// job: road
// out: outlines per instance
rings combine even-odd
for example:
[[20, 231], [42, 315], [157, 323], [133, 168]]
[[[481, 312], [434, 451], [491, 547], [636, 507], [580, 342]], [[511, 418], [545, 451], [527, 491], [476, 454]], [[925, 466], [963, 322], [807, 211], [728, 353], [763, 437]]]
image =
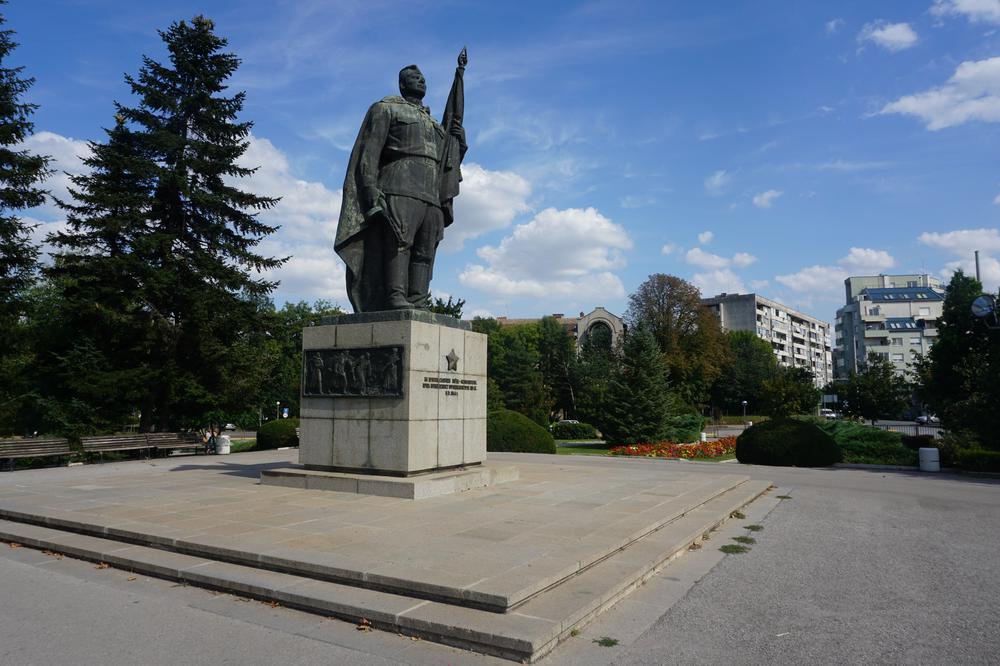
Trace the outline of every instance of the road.
[[[717, 549], [742, 527], [734, 520], [700, 550], [686, 554], [541, 662], [546, 665], [631, 664], [831, 664], [860, 663], [989, 664], [1000, 654], [1000, 607], [995, 603], [1000, 581], [1000, 481], [954, 475], [848, 469], [811, 470], [728, 465], [723, 470], [773, 480], [790, 500], [772, 499], [769, 513], [747, 518], [764, 525], [749, 553], [723, 556]], [[501, 664], [506, 662], [381, 632], [360, 632], [350, 624], [163, 581], [19, 548], [0, 547], [0, 575], [5, 585], [0, 611], [0, 664], [272, 664], [280, 661], [307, 664]], [[682, 465], [693, 474], [719, 473], [720, 464], [520, 454], [494, 454], [498, 460], [605, 466]], [[88, 483], [98, 483], [118, 465], [145, 464], [139, 461], [88, 467]], [[233, 455], [233, 461], [264, 462], [295, 452], [262, 452]], [[30, 474], [61, 475], [65, 468], [0, 474], [0, 487]], [[594, 642], [603, 638], [618, 644], [605, 648]]]

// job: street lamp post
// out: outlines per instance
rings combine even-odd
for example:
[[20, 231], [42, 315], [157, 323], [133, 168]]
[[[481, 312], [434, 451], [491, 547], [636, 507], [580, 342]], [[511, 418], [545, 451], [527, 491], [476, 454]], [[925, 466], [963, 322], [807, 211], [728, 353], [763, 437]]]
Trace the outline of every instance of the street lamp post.
[[746, 412], [747, 402], [748, 401], [744, 400], [742, 402], [743, 418], [744, 424], [746, 421]]
[[280, 419], [280, 401], [276, 401], [276, 419]]

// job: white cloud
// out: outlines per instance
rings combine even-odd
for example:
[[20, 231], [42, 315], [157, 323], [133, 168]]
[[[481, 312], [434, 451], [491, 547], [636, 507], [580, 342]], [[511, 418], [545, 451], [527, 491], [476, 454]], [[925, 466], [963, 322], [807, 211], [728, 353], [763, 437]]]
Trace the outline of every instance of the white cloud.
[[732, 258], [728, 258], [704, 251], [700, 248], [693, 248], [686, 253], [685, 258], [688, 263], [702, 268], [715, 269], [725, 268], [729, 266], [742, 267], [746, 267], [757, 261], [756, 257], [750, 254], [743, 252], [736, 253]]
[[746, 252], [738, 252], [731, 258], [732, 265], [739, 267], [746, 267], [756, 262], [758, 258]]
[[776, 276], [775, 281], [797, 292], [813, 293], [830, 295], [841, 291], [843, 287], [843, 280], [847, 277], [847, 273], [842, 268], [829, 266], [814, 265], [802, 269], [796, 273]]
[[733, 271], [725, 268], [703, 273], [697, 273], [692, 276], [692, 282], [701, 292], [704, 297], [708, 297], [723, 293], [742, 293], [747, 291], [743, 282]]
[[280, 299], [299, 300], [331, 299], [346, 307], [348, 303], [345, 287], [345, 268], [333, 249], [341, 203], [341, 192], [329, 189], [321, 183], [296, 178], [286, 155], [266, 138], [250, 136], [248, 149], [238, 162], [243, 166], [259, 168], [253, 176], [233, 182], [238, 188], [263, 196], [280, 196], [281, 200], [275, 207], [260, 214], [261, 221], [282, 227], [275, 233], [262, 241], [257, 250], [266, 256], [291, 257], [282, 267], [266, 274], [266, 278], [281, 281], [275, 295]]
[[661, 248], [661, 254], [668, 255], [672, 253], [678, 249], [677, 245], [673, 243], [666, 243]]
[[456, 251], [462, 248], [465, 242], [486, 233], [508, 227], [516, 216], [529, 210], [527, 200], [532, 190], [531, 185], [525, 178], [511, 171], [491, 171], [473, 162], [462, 166], [463, 179], [460, 196], [455, 200], [455, 223], [448, 228], [442, 246], [447, 251]]
[[54, 200], [58, 199], [65, 202], [71, 202], [71, 197], [68, 189], [71, 184], [70, 175], [80, 175], [88, 170], [82, 161], [92, 154], [89, 144], [85, 141], [63, 136], [49, 131], [42, 131], [28, 137], [16, 148], [20, 150], [27, 150], [34, 154], [52, 157], [49, 167], [53, 171], [43, 186], [51, 193], [51, 199], [40, 209], [46, 213], [56, 215], [64, 214], [55, 207]]
[[971, 22], [976, 23], [981, 22], [985, 23], [1000, 24], [1000, 0], [936, 0], [930, 10], [931, 14], [942, 17], [949, 16], [963, 16]]
[[812, 293], [822, 297], [835, 298], [842, 294], [843, 283], [846, 278], [853, 275], [866, 275], [877, 274], [895, 265], [895, 260], [887, 251], [868, 248], [851, 247], [847, 255], [837, 261], [838, 266], [813, 265], [802, 269], [795, 273], [776, 276], [774, 280], [798, 293]]
[[879, 113], [883, 114], [896, 113], [916, 116], [925, 122], [927, 129], [934, 131], [976, 120], [987, 122], [1000, 122], [1000, 56], [983, 60], [962, 62], [948, 81], [941, 86], [903, 97], [884, 106]]
[[1000, 254], [1000, 231], [996, 228], [979, 228], [958, 230], [947, 232], [924, 232], [917, 239], [922, 244], [942, 250], [957, 258], [947, 263], [940, 273], [945, 280], [950, 279], [952, 273], [960, 268], [968, 275], [975, 275], [974, 251], [980, 250], [980, 274], [985, 289], [995, 292], [1000, 284], [1000, 264], [994, 254]]
[[731, 180], [731, 175], [725, 170], [717, 170], [705, 179], [704, 184], [705, 191], [711, 196], [721, 196]]
[[625, 265], [623, 251], [632, 248], [632, 242], [624, 228], [602, 215], [594, 208], [560, 210], [549, 208], [540, 212], [529, 222], [519, 225], [496, 246], [483, 246], [476, 253], [487, 265], [472, 264], [466, 267], [458, 278], [463, 285], [498, 297], [573, 298], [581, 300], [624, 297], [624, 285], [613, 271]]
[[705, 231], [700, 233], [699, 233], [697, 237], [700, 244], [705, 245], [711, 243], [714, 237], [714, 233], [710, 231]]
[[895, 266], [895, 260], [887, 251], [865, 248], [851, 247], [847, 255], [837, 262], [852, 274], [868, 274], [881, 272]]
[[856, 38], [859, 43], [871, 42], [889, 51], [896, 52], [915, 46], [919, 39], [917, 34], [908, 23], [896, 23], [892, 24], [879, 20], [864, 25]]
[[983, 252], [1000, 252], [1000, 231], [995, 228], [980, 228], [978, 229], [967, 229], [941, 233], [935, 232], [925, 232], [918, 237], [918, 241], [923, 244], [941, 249], [957, 255], [972, 255], [975, 250], [979, 250]]
[[709, 268], [716, 269], [725, 267], [729, 265], [729, 259], [710, 253], [704, 251], [700, 248], [693, 248], [686, 253], [686, 261], [690, 264], [705, 268]]
[[754, 205], [760, 208], [770, 208], [774, 200], [781, 196], [784, 192], [772, 189], [756, 194], [752, 200]]
[[836, 18], [829, 21], [825, 23], [826, 32], [829, 34], [834, 34], [840, 30], [845, 24], [844, 20], [840, 18]]
[[997, 205], [1000, 205], [1000, 194], [999, 194], [994, 198], [993, 203]]

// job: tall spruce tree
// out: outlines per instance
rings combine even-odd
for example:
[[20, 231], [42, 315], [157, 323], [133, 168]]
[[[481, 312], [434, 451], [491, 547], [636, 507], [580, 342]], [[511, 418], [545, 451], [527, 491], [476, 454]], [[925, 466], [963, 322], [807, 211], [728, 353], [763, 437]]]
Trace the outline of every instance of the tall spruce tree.
[[[24, 318], [30, 300], [28, 293], [34, 279], [38, 251], [30, 239], [31, 226], [19, 212], [43, 204], [45, 193], [40, 186], [48, 174], [48, 158], [17, 148], [33, 131], [32, 116], [38, 105], [23, 102], [23, 97], [33, 84], [35, 79], [23, 77], [23, 67], [9, 67], [10, 56], [17, 45], [13, 39], [14, 31], [7, 29], [0, 29], [0, 432], [9, 433], [21, 429], [14, 421], [30, 397], [25, 384], [31, 357]], [[4, 25], [6, 19], [0, 14], [0, 27]]]
[[[160, 32], [169, 52], [169, 65], [145, 56], [138, 77], [125, 76], [139, 102], [135, 107], [117, 104], [117, 123], [103, 146], [95, 145], [90, 174], [74, 180], [74, 204], [67, 204], [72, 231], [52, 238], [61, 253], [54, 271], [81, 306], [88, 299], [115, 312], [104, 324], [107, 329], [117, 317], [128, 340], [111, 360], [119, 369], [136, 371], [132, 388], [142, 415], [140, 429], [166, 429], [195, 424], [209, 412], [240, 409], [248, 397], [243, 386], [236, 392], [223, 376], [246, 366], [252, 345], [246, 340], [263, 334], [269, 308], [266, 298], [276, 285], [258, 274], [281, 265], [285, 259], [265, 257], [255, 250], [261, 239], [277, 230], [258, 219], [258, 213], [273, 206], [277, 200], [243, 191], [233, 183], [255, 172], [237, 163], [247, 148], [251, 123], [238, 120], [246, 94], [225, 95], [226, 82], [241, 62], [234, 54], [224, 52], [226, 40], [214, 34], [214, 23], [200, 15], [189, 22], [181, 21]], [[109, 284], [121, 284], [121, 294], [110, 293]]]
[[644, 325], [631, 330], [623, 345], [620, 365], [613, 375], [609, 384], [606, 407], [607, 413], [601, 429], [607, 441], [618, 444], [654, 443], [664, 438], [671, 406], [671, 399], [666, 385], [664, 364], [654, 335]]
[[[19, 300], [33, 279], [38, 251], [31, 242], [30, 235], [31, 225], [17, 212], [43, 204], [46, 193], [39, 187], [48, 174], [48, 158], [17, 149], [19, 144], [32, 133], [34, 128], [31, 118], [38, 105], [23, 102], [23, 97], [33, 84], [35, 79], [22, 77], [24, 67], [8, 67], [9, 57], [18, 44], [13, 39], [14, 31], [4, 28], [0, 33], [0, 324], [0, 330], [7, 330], [12, 320], [20, 311]], [[0, 14], [0, 27], [6, 22]], [[0, 5], [6, 4], [5, 0], [0, 0]]]

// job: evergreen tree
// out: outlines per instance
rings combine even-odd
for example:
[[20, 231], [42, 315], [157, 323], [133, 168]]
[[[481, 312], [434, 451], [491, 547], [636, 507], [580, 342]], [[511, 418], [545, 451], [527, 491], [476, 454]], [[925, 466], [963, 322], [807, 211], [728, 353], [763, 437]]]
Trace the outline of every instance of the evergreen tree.
[[117, 104], [117, 122], [105, 145], [95, 145], [90, 174], [74, 179], [74, 203], [65, 206], [70, 215], [70, 231], [51, 238], [59, 252], [53, 274], [77, 305], [89, 301], [110, 312], [100, 325], [108, 336], [121, 335], [111, 367], [136, 373], [130, 389], [136, 392], [142, 415], [141, 429], [169, 429], [196, 424], [206, 413], [246, 408], [246, 391], [231, 380], [256, 362], [252, 354], [269, 321], [266, 297], [277, 284], [258, 276], [285, 260], [266, 257], [255, 251], [260, 240], [277, 229], [258, 220], [258, 213], [273, 206], [277, 200], [243, 191], [233, 183], [254, 173], [237, 162], [247, 149], [251, 123], [237, 120], [245, 99], [242, 92], [226, 97], [226, 81], [240, 64], [236, 55], [224, 52], [226, 40], [214, 34], [214, 23], [201, 15], [189, 22], [181, 21], [160, 32], [169, 52], [168, 66], [145, 56], [138, 77], [125, 76], [139, 102], [135, 107]]
[[989, 329], [987, 321], [975, 317], [971, 310], [972, 301], [982, 293], [982, 283], [958, 270], [948, 284], [941, 318], [937, 322], [938, 338], [924, 363], [918, 365], [918, 376], [921, 380], [919, 394], [927, 403], [931, 411], [940, 417], [944, 426], [950, 430], [971, 432], [982, 446], [1000, 450], [1000, 340], [1000, 331]]
[[559, 410], [566, 414], [575, 415], [576, 404], [573, 386], [570, 380], [570, 369], [576, 354], [576, 348], [574, 340], [562, 325], [554, 317], [546, 316], [541, 319], [538, 324], [539, 371], [547, 393], [553, 401], [554, 409]]
[[664, 437], [671, 405], [671, 399], [664, 380], [665, 373], [656, 340], [650, 331], [641, 326], [631, 330], [622, 347], [621, 363], [613, 375], [609, 383], [606, 407], [607, 415], [601, 429], [607, 441], [616, 444], [652, 443], [659, 441]]
[[611, 330], [603, 325], [591, 328], [583, 341], [579, 352], [573, 360], [570, 370], [570, 376], [576, 408], [573, 416], [596, 427], [603, 432], [606, 412], [608, 386], [613, 369], [617, 361], [612, 345]]
[[[14, 31], [0, 28], [0, 429], [4, 434], [23, 433], [25, 410], [30, 408], [31, 393], [26, 384], [33, 358], [30, 330], [26, 316], [32, 300], [29, 294], [34, 278], [38, 251], [30, 239], [31, 225], [18, 213], [44, 203], [45, 193], [39, 186], [48, 174], [48, 158], [17, 149], [18, 144], [33, 133], [32, 115], [38, 106], [23, 101], [23, 97], [34, 83], [34, 79], [23, 77], [23, 67], [9, 67], [10, 56], [17, 45], [13, 40]], [[6, 22], [0, 14], [0, 27]]]
[[462, 318], [462, 311], [466, 301], [462, 299], [453, 300], [453, 296], [449, 296], [447, 301], [438, 297], [433, 298], [430, 306], [429, 311], [434, 313], [448, 315], [460, 319]]
[[815, 414], [821, 395], [815, 385], [813, 372], [803, 367], [776, 366], [770, 376], [761, 381], [758, 396], [755, 403], [760, 412], [774, 418], [803, 414]]

